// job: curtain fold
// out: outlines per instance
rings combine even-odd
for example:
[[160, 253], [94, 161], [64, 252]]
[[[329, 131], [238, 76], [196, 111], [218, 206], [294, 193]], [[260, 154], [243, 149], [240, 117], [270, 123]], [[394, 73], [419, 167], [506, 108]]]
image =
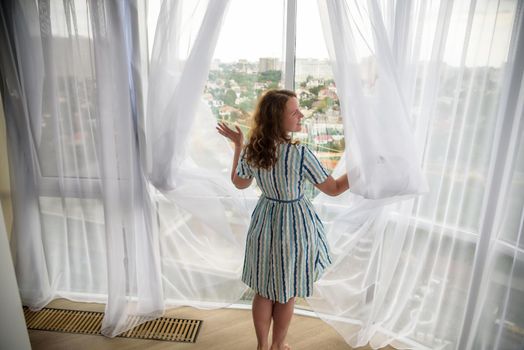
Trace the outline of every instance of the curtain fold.
[[34, 137], [40, 135], [38, 121], [41, 117], [42, 71], [43, 65], [42, 46], [39, 40], [40, 32], [38, 14], [33, 3], [3, 2], [1, 9], [1, 28], [2, 42], [6, 47], [1, 50], [2, 88], [6, 120], [8, 150], [17, 150], [18, 157], [9, 156], [10, 177], [13, 195], [13, 213], [24, 213], [24, 215], [14, 215], [13, 230], [19, 234], [13, 235], [13, 245], [17, 248], [13, 253], [22, 302], [41, 308], [52, 299], [52, 290], [44, 250], [40, 242], [41, 235], [37, 184], [38, 166]]
[[[185, 42], [180, 38], [188, 29], [182, 27], [184, 11], [188, 11], [189, 2], [179, 1], [163, 1], [156, 28], [150, 67], [147, 117], [148, 127], [148, 137], [151, 147], [150, 153], [152, 158], [151, 181], [160, 190], [167, 191], [175, 188], [178, 169], [188, 153], [188, 142], [203, 90], [208, 77], [209, 69], [214, 50], [229, 1], [225, 0], [209, 1], [194, 40], [190, 45], [190, 52], [184, 52]], [[198, 15], [193, 15], [190, 21], [198, 23]], [[199, 6], [195, 6], [194, 13], [198, 11]]]
[[131, 59], [126, 42], [133, 39], [126, 28], [127, 7], [132, 3], [114, 2], [105, 3], [95, 0], [90, 5], [93, 10], [90, 14], [93, 25], [93, 54], [97, 85], [97, 95], [99, 111], [98, 119], [101, 142], [100, 151], [101, 182], [104, 207], [104, 218], [106, 238], [108, 283], [108, 300], [102, 325], [102, 333], [109, 336], [115, 336], [139, 324], [162, 315], [164, 310], [163, 293], [157, 231], [153, 224], [153, 213], [145, 176], [140, 166], [138, 154], [136, 114], [133, 117], [134, 99], [129, 78], [131, 70]]
[[[349, 13], [345, 1], [319, 1], [319, 5], [328, 51], [331, 57], [332, 66], [341, 106], [341, 114], [344, 122], [345, 138], [349, 143], [345, 153], [348, 175], [351, 180], [351, 192], [370, 199], [376, 199], [425, 193], [428, 186], [420, 170], [420, 158], [416, 151], [414, 139], [409, 123], [409, 113], [403, 87], [400, 82], [397, 64], [404, 66], [405, 62], [396, 62], [377, 3], [372, 1], [368, 12]], [[355, 35], [368, 31], [373, 35], [366, 43], [368, 52], [367, 64], [376, 70], [376, 78], [369, 86], [362, 85], [361, 63], [357, 56]], [[355, 28], [353, 22], [361, 26]], [[356, 18], [350, 15], [361, 16]]]
[[162, 250], [162, 265], [166, 304], [171, 307], [186, 305], [202, 308], [218, 308], [237, 302], [248, 288], [240, 281], [245, 241], [245, 233], [249, 224], [249, 215], [256, 202], [256, 196], [252, 188], [240, 192], [231, 184], [230, 177], [231, 160], [233, 155], [231, 145], [215, 130], [216, 120], [209, 106], [201, 100], [214, 51], [229, 1], [205, 1], [201, 2], [164, 0], [156, 26], [148, 83], [147, 140], [148, 151], [151, 157], [151, 184], [156, 187], [154, 200]]

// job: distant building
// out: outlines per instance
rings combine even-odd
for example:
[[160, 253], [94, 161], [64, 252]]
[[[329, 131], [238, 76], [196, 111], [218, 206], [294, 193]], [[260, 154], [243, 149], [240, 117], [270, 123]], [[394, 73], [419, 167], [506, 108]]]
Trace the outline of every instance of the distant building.
[[249, 62], [245, 59], [239, 59], [237, 63], [236, 64], [236, 69], [238, 72], [247, 73], [249, 70]]
[[327, 88], [322, 88], [318, 93], [318, 98], [321, 99], [328, 97], [332, 99], [338, 99], [338, 97], [335, 92], [331, 89]]
[[333, 141], [333, 137], [330, 135], [324, 134], [322, 135], [318, 135], [314, 137], [314, 140], [315, 144], [323, 145]]
[[307, 89], [308, 88], [312, 88], [317, 87], [324, 84], [324, 81], [321, 79], [311, 79], [313, 80], [309, 80], [306, 84]]
[[223, 101], [219, 100], [213, 100], [212, 102], [212, 106], [218, 108], [224, 106], [224, 105]]
[[242, 97], [237, 97], [236, 101], [235, 99], [235, 104], [238, 105], [242, 104], [240, 103], [249, 102], [251, 99], [249, 97], [245, 97], [246, 96]]
[[325, 131], [329, 129], [331, 135], [335, 134], [339, 134], [343, 135], [343, 125], [339, 123], [312, 123], [309, 128], [311, 128], [309, 130], [312, 134], [316, 134], [319, 135], [327, 132]]
[[242, 115], [242, 111], [236, 108], [226, 105], [222, 105], [219, 109], [219, 115], [223, 118], [229, 118], [234, 114], [238, 115], [236, 116], [240, 116]]
[[280, 63], [278, 58], [260, 58], [259, 61], [259, 66], [258, 68], [259, 72], [264, 72], [274, 70], [280, 70]]
[[311, 76], [316, 79], [333, 79], [333, 75], [331, 67], [329, 61], [326, 59], [317, 59], [309, 58], [305, 59], [297, 58], [296, 61], [296, 81], [299, 82], [306, 81], [307, 77]]
[[257, 90], [262, 90], [266, 88], [266, 85], [263, 83], [259, 82], [255, 82], [254, 85], [254, 89]]
[[295, 90], [296, 94], [298, 95], [300, 100], [311, 99], [315, 97], [309, 90], [299, 88]]

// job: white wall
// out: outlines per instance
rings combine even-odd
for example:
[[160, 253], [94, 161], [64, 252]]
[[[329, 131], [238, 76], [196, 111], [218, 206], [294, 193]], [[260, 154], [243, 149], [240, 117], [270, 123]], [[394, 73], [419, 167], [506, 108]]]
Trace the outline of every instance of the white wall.
[[[8, 232], [2, 208], [7, 202], [10, 207], [9, 194], [9, 183], [5, 143], [6, 143], [4, 117], [2, 102], [0, 96], [0, 137], [2, 145], [0, 145], [1, 156], [0, 157], [0, 222], [0, 349], [14, 349], [19, 350], [31, 349], [17, 284], [10, 250], [7, 232]], [[5, 211], [10, 215], [10, 210]]]

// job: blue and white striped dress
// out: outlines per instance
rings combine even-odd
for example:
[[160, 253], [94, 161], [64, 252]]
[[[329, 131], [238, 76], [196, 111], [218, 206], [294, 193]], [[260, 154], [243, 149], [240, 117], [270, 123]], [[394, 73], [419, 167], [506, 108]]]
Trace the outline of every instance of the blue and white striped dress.
[[314, 282], [319, 279], [327, 266], [332, 263], [323, 225], [309, 199], [304, 194], [304, 181], [308, 180], [315, 184], [324, 182], [329, 175], [326, 170], [308, 147], [301, 144], [280, 144], [277, 149], [277, 163], [270, 169], [266, 170], [253, 167], [246, 163], [243, 151], [236, 170], [239, 177], [246, 178], [254, 177], [262, 193], [253, 212], [247, 235], [242, 281], [260, 295], [277, 302], [285, 303], [291, 298], [312, 296]]

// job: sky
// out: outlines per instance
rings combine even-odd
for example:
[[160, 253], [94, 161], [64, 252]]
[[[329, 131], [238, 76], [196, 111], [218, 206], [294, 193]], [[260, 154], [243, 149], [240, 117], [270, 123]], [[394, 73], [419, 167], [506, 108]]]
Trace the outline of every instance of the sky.
[[[283, 57], [284, 48], [285, 0], [231, 0], [216, 48], [214, 58], [223, 61], [234, 61], [241, 59], [256, 61], [261, 57]], [[455, 1], [445, 52], [444, 60], [448, 64], [458, 66], [462, 55], [464, 38], [468, 35], [470, 44], [465, 64], [471, 66], [500, 66], [506, 59], [516, 3], [519, 0], [477, 0], [471, 33], [465, 32], [470, 1]], [[328, 58], [328, 53], [325, 44], [316, 0], [297, 0], [297, 25], [296, 58]], [[152, 47], [155, 18], [160, 8], [161, 0], [149, 0], [150, 45]], [[436, 14], [427, 18], [424, 24], [425, 30], [434, 31], [437, 25], [438, 1], [428, 2], [428, 12]], [[425, 59], [429, 59], [433, 42], [432, 40], [422, 40], [421, 48]], [[369, 53], [362, 39], [355, 42], [362, 58]], [[491, 30], [496, 22], [496, 32]], [[205, 5], [206, 1], [198, 1]], [[423, 31], [422, 36], [428, 34]]]
[[[259, 57], [282, 57], [284, 51], [285, 7], [285, 0], [231, 0], [217, 44], [214, 57], [223, 61], [235, 61], [239, 59], [246, 59], [257, 62]], [[297, 57], [320, 58], [327, 58], [328, 54], [325, 46], [323, 34], [317, 8], [316, 0], [298, 0], [297, 42], [296, 40]], [[159, 11], [161, 0], [154, 0], [149, 2], [149, 24], [155, 22], [155, 16]], [[154, 28], [149, 27], [150, 32], [154, 32]], [[150, 42], [154, 36], [150, 35]]]
[[[259, 57], [273, 57], [282, 58], [284, 50], [285, 0], [231, 0], [219, 37], [214, 57], [223, 61], [235, 61], [242, 58], [257, 62]], [[506, 60], [516, 4], [520, 0], [477, 0], [472, 32], [465, 32], [470, 1], [461, 0], [453, 2], [454, 9], [444, 58], [445, 62], [452, 65], [459, 65], [464, 45], [464, 38], [469, 34], [469, 44], [466, 65], [499, 66]], [[328, 57], [317, 7], [317, 0], [297, 0], [297, 27], [296, 50], [297, 58], [317, 58], [322, 59]], [[190, 21], [191, 14], [201, 17], [207, 1], [202, 0], [182, 1], [188, 6], [184, 13], [185, 23], [183, 29], [190, 36], [195, 35], [198, 29], [198, 21]], [[63, 5], [63, 1], [51, 1], [51, 17], [54, 35], [66, 35]], [[148, 18], [149, 47], [152, 48], [156, 23], [162, 0], [147, 0]], [[76, 0], [75, 4], [80, 35], [87, 35], [89, 14], [84, 0]], [[428, 16], [424, 24], [426, 29], [433, 30], [437, 25], [438, 1], [423, 2], [430, 5], [429, 12], [436, 14]], [[434, 43], [432, 40], [422, 40], [421, 46], [425, 59], [429, 59], [431, 48]], [[363, 41], [356, 50], [362, 52]], [[497, 30], [493, 33], [494, 22]], [[418, 33], [424, 37], [428, 33]], [[351, 3], [358, 0], [346, 0]]]

